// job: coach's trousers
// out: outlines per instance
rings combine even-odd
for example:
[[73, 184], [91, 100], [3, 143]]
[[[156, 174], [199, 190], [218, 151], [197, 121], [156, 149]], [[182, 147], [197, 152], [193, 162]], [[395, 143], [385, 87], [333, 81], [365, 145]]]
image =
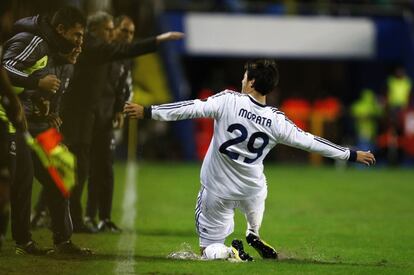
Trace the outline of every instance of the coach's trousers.
[[90, 144], [80, 143], [75, 143], [68, 146], [70, 150], [76, 157], [76, 165], [77, 169], [76, 174], [76, 184], [73, 189], [71, 193], [70, 200], [70, 208], [73, 224], [75, 228], [80, 227], [83, 223], [83, 217], [81, 201], [83, 191], [85, 183], [89, 173]]
[[14, 137], [11, 142], [15, 144], [16, 151], [11, 153], [11, 170], [12, 174], [11, 197], [11, 218], [12, 235], [17, 244], [24, 244], [31, 240], [30, 225], [31, 198], [33, 177], [35, 176], [38, 181], [42, 184], [45, 190], [47, 203], [51, 218], [52, 225], [53, 239], [55, 244], [70, 240], [72, 233], [72, 225], [70, 217], [69, 204], [68, 199], [65, 199], [34, 152], [27, 145], [22, 134], [18, 132]]
[[113, 147], [112, 142], [113, 138], [112, 121], [111, 117], [109, 120], [98, 123], [95, 124], [91, 149], [91, 155], [90, 172], [88, 184], [88, 193], [86, 215], [94, 220], [99, 210], [99, 220], [111, 220], [112, 200], [114, 187], [113, 164]]

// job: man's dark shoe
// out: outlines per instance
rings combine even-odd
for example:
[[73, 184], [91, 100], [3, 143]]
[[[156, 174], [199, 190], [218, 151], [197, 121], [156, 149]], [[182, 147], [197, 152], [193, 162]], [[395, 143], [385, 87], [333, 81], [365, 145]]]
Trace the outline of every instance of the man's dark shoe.
[[253, 258], [248, 254], [244, 251], [243, 244], [241, 240], [238, 240], [236, 239], [232, 241], [231, 247], [235, 258], [242, 261], [253, 261]]
[[90, 232], [97, 233], [98, 231], [98, 226], [95, 220], [89, 217], [85, 217], [84, 220], [84, 226], [88, 228]]
[[52, 249], [40, 247], [37, 243], [33, 241], [29, 241], [28, 243], [21, 245], [16, 244], [15, 249], [15, 254], [22, 255], [45, 255], [51, 251]]
[[82, 233], [93, 234], [98, 232], [97, 228], [91, 223], [88, 224], [84, 223], [76, 223], [78, 224], [73, 224], [73, 232], [76, 233]]
[[90, 249], [86, 248], [82, 248], [76, 245], [70, 240], [55, 245], [54, 250], [47, 254], [66, 255], [79, 255], [81, 256], [92, 255], [93, 253]]
[[100, 221], [98, 225], [98, 231], [101, 232], [108, 232], [119, 233], [123, 231], [113, 222], [109, 220], [102, 220], [104, 221]]
[[263, 259], [278, 259], [278, 254], [274, 248], [262, 240], [257, 236], [251, 233], [249, 233], [246, 237], [246, 239], [247, 243], [255, 249], [260, 255]]

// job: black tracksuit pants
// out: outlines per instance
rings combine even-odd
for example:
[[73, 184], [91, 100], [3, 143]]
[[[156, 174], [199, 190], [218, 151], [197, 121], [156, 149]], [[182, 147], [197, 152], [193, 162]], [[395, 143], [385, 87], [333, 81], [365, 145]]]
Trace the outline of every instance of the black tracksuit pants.
[[110, 215], [112, 207], [113, 187], [114, 183], [112, 166], [113, 164], [113, 154], [111, 150], [112, 132], [112, 112], [107, 111], [113, 109], [113, 103], [103, 103], [104, 108], [92, 108], [85, 111], [74, 112], [67, 110], [63, 117], [65, 128], [63, 130], [64, 136], [68, 139], [69, 149], [75, 154], [77, 161], [77, 184], [71, 193], [70, 204], [73, 223], [75, 227], [83, 223], [82, 218], [83, 217], [81, 201], [83, 190], [86, 180], [89, 180], [88, 185], [88, 196], [87, 211], [86, 215], [94, 218], [98, 210], [100, 219], [110, 219]]
[[12, 153], [11, 169], [12, 173], [11, 196], [11, 219], [12, 235], [17, 244], [24, 244], [31, 240], [30, 227], [31, 197], [32, 191], [33, 175], [44, 186], [45, 193], [52, 224], [53, 240], [55, 244], [70, 240], [72, 233], [72, 225], [69, 208], [69, 200], [64, 198], [35, 153], [29, 147], [26, 143], [22, 134], [18, 132], [14, 136], [13, 140], [15, 143], [16, 150], [15, 154]]
[[90, 143], [73, 143], [68, 147], [75, 155], [77, 159], [77, 184], [71, 194], [70, 203], [73, 222], [75, 227], [82, 223], [82, 208], [81, 201], [83, 190], [86, 180], [88, 180], [88, 198], [86, 216], [94, 218], [99, 210], [99, 217], [101, 220], [110, 219], [110, 215], [112, 207], [112, 201], [114, 184], [113, 169], [112, 171], [113, 161], [113, 153], [111, 148], [112, 138], [112, 119], [102, 119], [98, 116], [94, 116], [93, 125], [92, 139]]
[[76, 143], [69, 145], [70, 151], [75, 155], [76, 159], [76, 165], [77, 169], [76, 174], [76, 184], [73, 189], [70, 196], [70, 208], [73, 224], [75, 228], [80, 226], [83, 224], [82, 215], [82, 208], [81, 201], [84, 185], [86, 180], [89, 173], [89, 159], [90, 145], [82, 143]]
[[38, 197], [38, 200], [34, 208], [34, 209], [36, 213], [40, 213], [46, 210], [47, 210], [47, 197], [46, 192], [44, 187], [42, 187]]
[[88, 185], [88, 194], [86, 216], [90, 217], [94, 219], [99, 211], [99, 220], [111, 220], [112, 201], [114, 186], [113, 163], [113, 147], [112, 142], [113, 138], [112, 119], [109, 120], [100, 122], [95, 124], [91, 149], [91, 154], [90, 173]]

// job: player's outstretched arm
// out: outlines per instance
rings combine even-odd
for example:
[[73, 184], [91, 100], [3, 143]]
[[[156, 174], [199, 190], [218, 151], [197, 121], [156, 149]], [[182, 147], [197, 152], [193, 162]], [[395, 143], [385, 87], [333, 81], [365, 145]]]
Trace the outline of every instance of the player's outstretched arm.
[[153, 105], [148, 107], [144, 107], [133, 103], [127, 103], [124, 107], [124, 113], [132, 118], [145, 119], [151, 119], [161, 121], [173, 121], [200, 118], [212, 118], [217, 119], [222, 113], [223, 106], [228, 96], [232, 96], [232, 94], [225, 91], [222, 92], [203, 100], [198, 99], [174, 102], [160, 105]]
[[367, 166], [374, 165], [376, 162], [375, 156], [369, 151], [357, 151], [356, 162], [363, 163], [361, 164], [366, 164]]
[[343, 147], [323, 138], [311, 134], [300, 129], [281, 112], [277, 112], [277, 122], [278, 124], [276, 136], [278, 137], [278, 142], [290, 146], [311, 152], [320, 154], [326, 157], [341, 160], [347, 160], [352, 162], [356, 162], [370, 166], [376, 163], [374, 155], [369, 151], [355, 151], [349, 148]]

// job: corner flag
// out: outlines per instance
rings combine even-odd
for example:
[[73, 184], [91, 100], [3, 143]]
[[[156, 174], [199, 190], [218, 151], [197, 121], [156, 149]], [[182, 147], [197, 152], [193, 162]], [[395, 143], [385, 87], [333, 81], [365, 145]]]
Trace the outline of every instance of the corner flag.
[[59, 144], [63, 137], [55, 128], [51, 128], [39, 134], [35, 139], [27, 132], [25, 134], [25, 138], [27, 143], [38, 156], [46, 170], [47, 169], [51, 177], [65, 198], [69, 198], [71, 190], [75, 184], [75, 157], [63, 144]]

